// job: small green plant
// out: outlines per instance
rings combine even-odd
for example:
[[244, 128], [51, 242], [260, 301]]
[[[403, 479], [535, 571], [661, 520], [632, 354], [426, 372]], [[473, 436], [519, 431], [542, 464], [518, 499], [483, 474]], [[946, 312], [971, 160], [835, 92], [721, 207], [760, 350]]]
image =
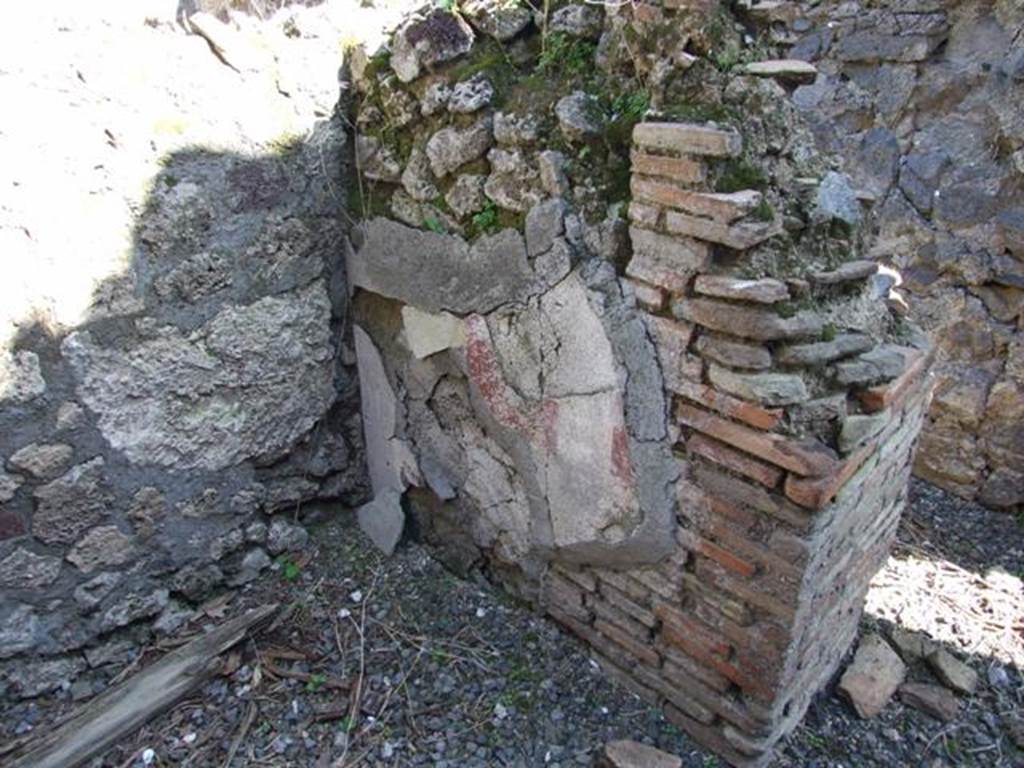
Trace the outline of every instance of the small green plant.
[[715, 191], [721, 193], [730, 193], [748, 189], [764, 189], [767, 185], [767, 179], [764, 173], [758, 168], [742, 157], [724, 161], [718, 166], [715, 184]]
[[458, 0], [437, 0], [437, 5], [443, 10], [453, 13], [459, 13], [459, 5]]
[[702, 768], [719, 768], [719, 763], [716, 757], [710, 756], [705, 756], [702, 761]]
[[768, 201], [763, 198], [758, 205], [752, 210], [751, 215], [755, 220], [766, 222], [773, 221], [775, 214], [774, 209]]
[[836, 338], [837, 330], [834, 324], [830, 323], [826, 323], [823, 327], [821, 334], [821, 340], [825, 342], [831, 342]]
[[280, 556], [277, 561], [281, 569], [282, 577], [287, 581], [292, 582], [298, 579], [301, 573], [301, 566], [291, 559], [286, 556]]
[[824, 751], [827, 748], [828, 744], [827, 740], [819, 734], [807, 731], [805, 733], [804, 740], [808, 744], [816, 749]]
[[588, 73], [592, 70], [595, 45], [589, 41], [572, 38], [563, 33], [553, 33], [548, 35], [537, 63], [537, 71], [543, 74], [562, 74], [570, 76], [580, 76]]
[[499, 218], [497, 206], [493, 201], [488, 201], [485, 207], [471, 217], [470, 235], [477, 235], [495, 231], [499, 226]]
[[310, 675], [305, 687], [305, 690], [310, 693], [318, 691], [327, 681], [327, 676], [322, 673], [314, 673]]
[[643, 118], [649, 107], [649, 94], [642, 90], [620, 94], [612, 100], [612, 110], [616, 119], [624, 119], [638, 122]]
[[178, 178], [171, 174], [166, 174], [163, 178], [164, 184], [169, 188], [174, 188], [179, 182]]
[[797, 308], [792, 302], [783, 302], [775, 305], [776, 314], [785, 319], [792, 318], [797, 314]]
[[436, 217], [428, 217], [424, 219], [423, 225], [429, 230], [437, 234], [446, 234], [447, 231], [442, 222]]
[[445, 650], [438, 648], [430, 648], [429, 654], [432, 660], [439, 664], [446, 664], [451, 659], [451, 655]]
[[717, 69], [724, 73], [730, 73], [740, 62], [739, 52], [733, 48], [725, 48], [713, 54], [712, 59]]

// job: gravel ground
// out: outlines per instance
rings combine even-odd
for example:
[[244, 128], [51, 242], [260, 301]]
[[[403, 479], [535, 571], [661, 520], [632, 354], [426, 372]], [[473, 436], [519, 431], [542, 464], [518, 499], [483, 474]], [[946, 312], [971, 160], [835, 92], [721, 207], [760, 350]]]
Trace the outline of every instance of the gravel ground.
[[[577, 641], [488, 585], [455, 579], [415, 544], [406, 544], [389, 560], [375, 554], [347, 514], [316, 527], [313, 548], [304, 560], [277, 562], [274, 573], [224, 600], [212, 602], [189, 626], [189, 632], [253, 605], [276, 601], [287, 607], [285, 619], [237, 648], [226, 660], [224, 673], [90, 765], [128, 768], [145, 765], [143, 752], [153, 750], [155, 766], [222, 766], [234, 748], [233, 766], [591, 766], [596, 751], [609, 739], [632, 737], [681, 756], [689, 768], [721, 765], [638, 698], [604, 680]], [[991, 642], [992, 653], [969, 653], [973, 637], [993, 622], [987, 611], [965, 617], [958, 602], [933, 590], [956, 583], [925, 577], [932, 592], [926, 608], [935, 626], [960, 628], [945, 645], [973, 665], [983, 680], [976, 695], [961, 702], [960, 718], [946, 725], [895, 701], [874, 721], [862, 721], [829, 690], [820, 695], [799, 729], [782, 744], [774, 766], [1011, 766], [1024, 764], [1024, 753], [1013, 746], [1012, 733], [1024, 711], [1024, 678], [1016, 655], [1022, 652], [1021, 572], [1024, 528], [1010, 517], [965, 504], [919, 482], [893, 558], [875, 583], [904, 577], [896, 566], [914, 556], [932, 564], [931, 576], [944, 569], [964, 574], [998, 615], [1016, 615], [1015, 629]], [[5, 708], [1, 727], [7, 740], [53, 722], [72, 705], [67, 693]], [[891, 631], [902, 596], [875, 588], [862, 626], [866, 630]], [[155, 659], [172, 644], [165, 641], [128, 666], [98, 671], [95, 686]], [[927, 680], [930, 674], [920, 662], [909, 672], [912, 679]]]

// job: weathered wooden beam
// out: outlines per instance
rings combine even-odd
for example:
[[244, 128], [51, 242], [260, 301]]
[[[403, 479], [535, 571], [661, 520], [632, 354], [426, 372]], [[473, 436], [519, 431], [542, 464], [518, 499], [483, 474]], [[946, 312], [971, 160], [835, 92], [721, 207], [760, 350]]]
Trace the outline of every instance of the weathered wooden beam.
[[90, 702], [56, 729], [28, 742], [9, 768], [76, 768], [129, 734], [188, 694], [216, 671], [214, 662], [220, 654], [240, 641], [251, 628], [267, 620], [278, 609], [276, 603], [251, 610], [225, 623], [206, 634], [193, 640]]

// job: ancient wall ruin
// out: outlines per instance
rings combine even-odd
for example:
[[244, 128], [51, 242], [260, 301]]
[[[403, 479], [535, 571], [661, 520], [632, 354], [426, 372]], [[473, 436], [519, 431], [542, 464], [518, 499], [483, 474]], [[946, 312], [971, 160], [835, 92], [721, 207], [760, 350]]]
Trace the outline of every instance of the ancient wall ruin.
[[[286, 36], [270, 23], [260, 28], [283, 61], [313, 62], [326, 78], [305, 73], [304, 86], [281, 96], [282, 74], [261, 57], [229, 69], [199, 36], [141, 23], [115, 35], [103, 25], [64, 20], [77, 31], [62, 43], [74, 50], [80, 79], [31, 85], [48, 121], [68, 110], [67, 158], [56, 145], [22, 152], [29, 163], [7, 169], [22, 195], [3, 204], [5, 302], [0, 330], [0, 655], [4, 697], [23, 698], [69, 687], [80, 674], [85, 694], [130, 663], [147, 644], [182, 627], [206, 599], [249, 582], [307, 542], [302, 522], [309, 500], [337, 499], [349, 506], [363, 502], [367, 488], [341, 254], [346, 231], [338, 188], [351, 149], [341, 117], [330, 113], [338, 98], [336, 42], [325, 36], [326, 56], [308, 36], [317, 19], [305, 15]], [[26, 136], [15, 121], [4, 138], [15, 147], [47, 130], [34, 122]], [[268, 115], [286, 114], [310, 133], [282, 133]], [[143, 47], [148, 57], [132, 64], [142, 77], [124, 84], [125, 61]], [[61, 290], [65, 282], [84, 296], [81, 318]], [[86, 119], [102, 121], [109, 134], [79, 127]], [[58, 159], [59, 178], [51, 179], [47, 152]], [[25, 33], [55, 34], [42, 23]], [[34, 311], [14, 312], [33, 298]], [[54, 185], [34, 196], [48, 178]]]
[[939, 381], [915, 467], [915, 474], [962, 496], [1008, 511], [1020, 510], [1024, 495], [1024, 375], [1021, 313], [1024, 308], [1024, 209], [1024, 108], [1024, 5], [1014, 0], [886, 0], [870, 3], [773, 3], [751, 8], [747, 18], [792, 57], [814, 63], [818, 76], [795, 90], [794, 99], [822, 147], [844, 154], [857, 186], [874, 196], [880, 234], [871, 255], [900, 269], [913, 315], [936, 341]]
[[396, 544], [407, 512], [411, 527], [457, 570], [481, 569], [582, 637], [609, 675], [661, 705], [673, 721], [736, 765], [761, 763], [837, 667], [854, 636], [868, 582], [888, 552], [905, 498], [914, 444], [928, 404], [930, 345], [902, 314], [894, 276], [864, 258], [873, 241], [871, 201], [842, 170], [842, 160], [821, 153], [789, 94], [809, 71], [789, 61], [742, 68], [711, 60], [736, 45], [738, 30], [729, 14], [705, 4], [668, 3], [606, 9], [570, 4], [556, 9], [539, 35], [527, 12], [485, 14], [483, 2], [456, 16], [438, 8], [410, 18], [397, 32], [389, 51], [358, 59], [357, 157], [362, 173], [361, 214], [348, 258], [373, 501], [359, 512], [364, 527], [385, 550]]

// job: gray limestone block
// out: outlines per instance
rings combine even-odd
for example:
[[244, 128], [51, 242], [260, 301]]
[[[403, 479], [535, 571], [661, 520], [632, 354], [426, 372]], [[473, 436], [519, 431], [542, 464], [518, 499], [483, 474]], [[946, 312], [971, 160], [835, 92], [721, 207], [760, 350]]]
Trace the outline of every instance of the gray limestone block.
[[814, 218], [825, 221], [837, 219], [852, 227], [857, 225], [863, 220], [863, 214], [855, 191], [848, 176], [830, 170], [825, 176], [819, 186], [815, 201]]
[[493, 85], [484, 73], [479, 73], [471, 78], [458, 83], [453, 87], [448, 103], [448, 111], [456, 113], [467, 114], [479, 111], [490, 104], [494, 98], [495, 92]]
[[459, 12], [468, 19], [470, 25], [485, 35], [493, 37], [499, 41], [510, 40], [524, 30], [532, 22], [533, 15], [529, 8], [515, 3], [509, 3], [505, 0], [466, 0], [459, 3]]
[[69, 551], [67, 559], [83, 573], [90, 573], [100, 568], [124, 565], [132, 560], [137, 552], [133, 537], [126, 535], [113, 525], [96, 526], [86, 533]]
[[445, 310], [458, 314], [492, 311], [503, 304], [522, 301], [545, 290], [566, 273], [540, 277], [530, 265], [522, 235], [511, 229], [480, 238], [471, 245], [459, 237], [415, 229], [378, 217], [363, 224], [358, 239], [358, 249], [350, 254], [348, 274], [352, 284], [378, 294], [403, 301], [425, 311], [435, 313]]
[[62, 476], [35, 490], [36, 509], [33, 519], [33, 533], [43, 542], [56, 544], [72, 544], [83, 533], [109, 514], [111, 497], [104, 473], [105, 461], [98, 457], [88, 462], [74, 466]]
[[528, 213], [525, 222], [525, 237], [528, 257], [534, 258], [550, 250], [556, 238], [560, 237], [564, 232], [564, 219], [566, 207], [564, 202], [558, 198], [554, 198], [533, 206]]
[[440, 129], [427, 140], [425, 151], [434, 175], [440, 179], [453, 172], [463, 165], [483, 157], [493, 144], [492, 121], [491, 117], [485, 117], [468, 127], [462, 129], [450, 126]]
[[56, 690], [69, 687], [70, 681], [86, 668], [86, 661], [78, 655], [40, 661], [26, 661], [10, 665], [7, 675], [8, 681], [13, 687], [18, 697], [23, 699], [35, 697]]
[[0, 350], [0, 404], [17, 404], [29, 402], [46, 392], [46, 383], [43, 378], [38, 355], [30, 351], [21, 351], [10, 353], [5, 350]]
[[571, 142], [582, 141], [599, 133], [603, 123], [603, 116], [597, 99], [581, 91], [577, 91], [560, 99], [556, 106], [555, 110], [561, 132], [566, 139]]
[[882, 431], [891, 420], [891, 415], [887, 410], [876, 414], [855, 414], [847, 416], [843, 421], [838, 440], [838, 447], [841, 452], [847, 453], [858, 447]]
[[921, 212], [926, 214], [932, 210], [942, 174], [949, 165], [949, 159], [945, 152], [935, 151], [934, 152], [914, 153], [907, 156], [900, 171], [899, 187], [913, 206]]
[[0, 561], [0, 587], [7, 589], [39, 589], [53, 583], [58, 577], [61, 567], [61, 562], [60, 558], [47, 555], [39, 555], [23, 547], [20, 547]]
[[277, 517], [271, 523], [268, 530], [267, 541], [267, 549], [273, 556], [288, 551], [294, 551], [302, 549], [308, 541], [308, 534], [302, 526], [292, 523], [281, 517]]
[[405, 514], [401, 502], [402, 493], [395, 489], [388, 489], [358, 509], [357, 516], [360, 527], [378, 549], [390, 556], [394, 551], [401, 538], [405, 521]]
[[420, 75], [422, 68], [461, 57], [471, 49], [474, 39], [473, 32], [462, 16], [440, 8], [436, 8], [426, 13], [414, 16], [399, 28], [392, 39], [390, 64], [395, 73], [402, 82], [410, 82]]
[[[90, 331], [72, 332], [61, 346], [75, 373], [78, 396], [98, 417], [98, 426], [105, 439], [132, 462], [183, 469], [223, 470], [253, 456], [269, 460], [286, 455], [327, 411], [337, 396], [334, 384], [334, 342], [330, 326], [331, 306], [325, 284], [319, 280], [305, 287], [260, 299], [245, 306], [228, 305], [189, 336], [173, 327], [160, 328], [153, 337], [133, 338], [126, 345], [106, 346]], [[292, 383], [299, 378], [304, 383], [300, 389]]]
[[74, 452], [72, 446], [61, 443], [45, 444], [39, 443], [32, 443], [19, 450], [11, 456], [9, 463], [13, 469], [22, 471], [38, 479], [52, 479], [66, 470], [72, 458]]
[[708, 370], [709, 380], [718, 388], [742, 398], [772, 406], [789, 405], [805, 402], [811, 397], [801, 376], [794, 374], [772, 373], [740, 373], [712, 363]]
[[37, 643], [37, 638], [40, 628], [40, 620], [34, 609], [30, 605], [19, 604], [6, 608], [0, 608], [0, 659], [5, 659], [33, 648]]

